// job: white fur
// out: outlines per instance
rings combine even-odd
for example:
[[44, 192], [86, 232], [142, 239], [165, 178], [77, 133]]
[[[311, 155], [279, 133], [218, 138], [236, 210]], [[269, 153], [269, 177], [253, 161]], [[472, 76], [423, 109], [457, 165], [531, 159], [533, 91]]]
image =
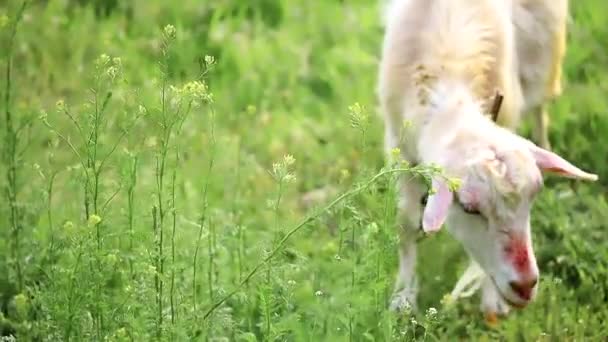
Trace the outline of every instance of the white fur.
[[[505, 313], [505, 299], [516, 305], [526, 305], [535, 296], [538, 271], [532, 247], [529, 218], [532, 201], [542, 183], [541, 170], [555, 170], [567, 177], [592, 180], [598, 178], [580, 170], [558, 156], [538, 147], [513, 133], [524, 109], [540, 106], [553, 95], [539, 96], [548, 92], [546, 84], [559, 82], [554, 63], [561, 63], [560, 51], [535, 59], [526, 54], [524, 46], [532, 46], [536, 43], [529, 28], [553, 30], [556, 25], [544, 27], [544, 17], [536, 18], [533, 5], [549, 7], [566, 1], [538, 0], [392, 0], [384, 13], [386, 28], [379, 78], [379, 95], [385, 121], [385, 146], [388, 151], [398, 146], [404, 159], [414, 163], [439, 164], [449, 176], [463, 179], [463, 185], [456, 195], [442, 191], [430, 197], [425, 209], [419, 202], [426, 189], [421, 183], [409, 181], [400, 184], [399, 212], [401, 244], [400, 265], [392, 307], [401, 309], [406, 303], [415, 306], [417, 289], [415, 277], [416, 247], [414, 235], [421, 221], [425, 231], [434, 231], [445, 221], [449, 230], [488, 276], [483, 282], [482, 310]], [[487, 115], [496, 89], [505, 95], [497, 126]], [[516, 259], [504, 251], [519, 244], [527, 255], [525, 267], [518, 267]], [[467, 207], [474, 206], [482, 215], [471, 215], [453, 203], [458, 201]], [[559, 45], [560, 39], [548, 34], [541, 34], [550, 46]], [[512, 284], [525, 284], [529, 299], [522, 297]], [[411, 122], [410, 128], [404, 129], [403, 120]], [[441, 187], [441, 180], [433, 180]]]

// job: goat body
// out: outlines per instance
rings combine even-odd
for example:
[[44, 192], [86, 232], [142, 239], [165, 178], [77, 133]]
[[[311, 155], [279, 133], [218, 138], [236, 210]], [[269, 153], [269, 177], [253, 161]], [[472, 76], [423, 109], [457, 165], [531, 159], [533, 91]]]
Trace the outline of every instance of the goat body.
[[[400, 149], [402, 158], [412, 163], [433, 163], [442, 166], [448, 175], [461, 178], [464, 184], [455, 196], [440, 179], [432, 180], [436, 192], [425, 205], [420, 201], [426, 190], [421, 182], [411, 181], [400, 184], [399, 218], [401, 243], [399, 272], [392, 307], [399, 308], [406, 304], [415, 305], [416, 289], [415, 269], [416, 255], [415, 233], [421, 226], [426, 232], [438, 230], [446, 220], [452, 234], [462, 243], [472, 259], [472, 269], [480, 266], [486, 276], [483, 280], [482, 309], [490, 315], [506, 312], [510, 306], [524, 306], [534, 297], [538, 273], [530, 236], [529, 214], [534, 195], [542, 188], [542, 172], [553, 172], [566, 177], [590, 180], [595, 180], [597, 176], [584, 172], [555, 154], [543, 148], [548, 146], [545, 104], [561, 92], [561, 65], [565, 48], [565, 24], [567, 0], [393, 0], [386, 13], [386, 29], [379, 78], [379, 95], [385, 121], [385, 146], [386, 150]], [[537, 118], [537, 137], [540, 147], [514, 134], [524, 111], [535, 111]], [[496, 124], [488, 118], [496, 90], [505, 95]]]

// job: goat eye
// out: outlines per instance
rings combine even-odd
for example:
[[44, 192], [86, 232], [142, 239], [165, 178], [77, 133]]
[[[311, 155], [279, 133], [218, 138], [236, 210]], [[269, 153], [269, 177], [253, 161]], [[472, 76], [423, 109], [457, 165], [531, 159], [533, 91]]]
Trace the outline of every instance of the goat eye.
[[462, 207], [465, 213], [472, 215], [479, 215], [481, 214], [478, 208], [475, 207], [470, 205], [462, 205]]
[[420, 203], [422, 206], [426, 206], [426, 205], [428, 201], [428, 193], [427, 193], [425, 194], [424, 194], [420, 201]]

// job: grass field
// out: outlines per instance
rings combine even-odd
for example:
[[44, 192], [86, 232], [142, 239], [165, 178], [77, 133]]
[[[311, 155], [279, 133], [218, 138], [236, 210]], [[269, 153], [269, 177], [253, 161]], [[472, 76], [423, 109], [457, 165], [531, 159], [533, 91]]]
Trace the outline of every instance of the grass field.
[[[445, 231], [421, 241], [419, 312], [400, 316], [387, 310], [397, 266], [394, 184], [397, 172], [385, 166], [375, 88], [382, 35], [377, 1], [300, 0], [126, 1], [31, 0], [20, 17], [21, 0], [0, 1], [1, 150], [0, 253], [0, 337], [22, 341], [134, 341], [167, 340], [252, 341], [261, 340], [304, 341], [422, 340], [595, 341], [608, 339], [608, 203], [606, 199], [608, 145], [602, 139], [608, 132], [608, 4], [603, 0], [572, 1], [564, 95], [551, 105], [552, 123], [550, 137], [555, 150], [579, 166], [601, 176], [598, 183], [573, 182], [549, 177], [532, 215], [534, 245], [542, 275], [538, 299], [525, 310], [514, 312], [497, 327], [487, 327], [478, 309], [478, 295], [445, 306], [442, 301], [468, 263], [464, 251]], [[525, 124], [520, 133], [530, 135]]]

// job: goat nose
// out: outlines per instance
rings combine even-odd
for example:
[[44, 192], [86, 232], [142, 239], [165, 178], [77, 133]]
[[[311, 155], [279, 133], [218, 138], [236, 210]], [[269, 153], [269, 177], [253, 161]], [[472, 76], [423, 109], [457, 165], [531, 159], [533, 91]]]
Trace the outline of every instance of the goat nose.
[[527, 300], [531, 300], [532, 291], [536, 285], [538, 281], [538, 277], [534, 276], [529, 278], [517, 281], [510, 281], [509, 284], [512, 290], [519, 295], [522, 299]]

